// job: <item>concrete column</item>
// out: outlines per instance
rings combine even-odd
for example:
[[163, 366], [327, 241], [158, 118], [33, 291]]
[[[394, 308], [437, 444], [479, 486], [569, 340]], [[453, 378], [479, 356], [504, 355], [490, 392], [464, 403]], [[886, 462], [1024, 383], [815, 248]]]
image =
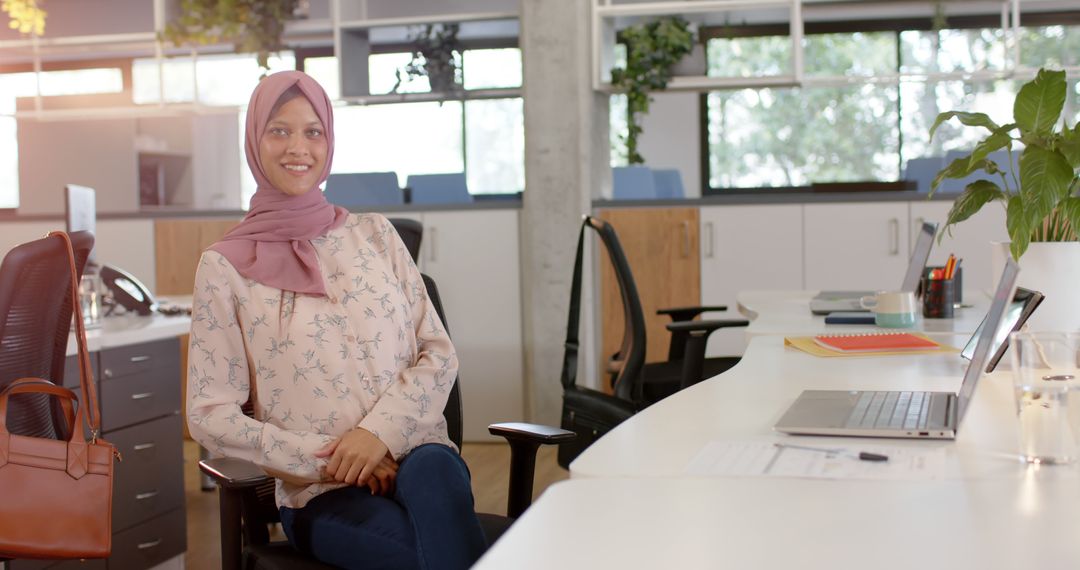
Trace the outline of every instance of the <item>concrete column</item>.
[[[591, 78], [590, 0], [521, 0], [521, 44], [524, 69], [525, 161], [526, 183], [521, 221], [521, 257], [527, 410], [532, 421], [556, 424], [561, 406], [560, 377], [577, 232], [583, 215], [590, 211], [592, 197], [601, 195], [601, 187], [610, 185], [608, 129], [608, 95], [592, 91]], [[595, 370], [595, 302], [587, 284], [583, 299], [581, 371]], [[591, 269], [584, 272], [590, 283]]]

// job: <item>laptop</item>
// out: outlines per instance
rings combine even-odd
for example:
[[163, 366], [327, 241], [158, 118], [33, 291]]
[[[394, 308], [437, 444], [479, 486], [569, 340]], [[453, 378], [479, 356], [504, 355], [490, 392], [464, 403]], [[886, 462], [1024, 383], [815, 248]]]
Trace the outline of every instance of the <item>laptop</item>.
[[[992, 373], [1008, 348], [1008, 337], [1010, 333], [1020, 331], [1023, 326], [1031, 315], [1043, 300], [1044, 296], [1041, 292], [1030, 290], [1018, 286], [1012, 300], [1005, 309], [1005, 313], [999, 326], [990, 349], [991, 356], [988, 361], [985, 372]], [[961, 356], [970, 361], [975, 353], [978, 338], [986, 323], [986, 316], [980, 324], [961, 352]]]
[[[924, 222], [913, 250], [905, 276], [899, 290], [915, 292], [922, 276], [932, 247], [938, 224]], [[821, 315], [841, 311], [868, 311], [860, 306], [860, 298], [866, 296], [875, 294], [875, 291], [822, 291], [810, 301], [811, 313]]]
[[776, 431], [792, 434], [906, 438], [954, 439], [985, 366], [995, 337], [1014, 287], [1019, 268], [1011, 257], [1007, 262], [958, 393], [903, 391], [804, 390], [774, 427]]

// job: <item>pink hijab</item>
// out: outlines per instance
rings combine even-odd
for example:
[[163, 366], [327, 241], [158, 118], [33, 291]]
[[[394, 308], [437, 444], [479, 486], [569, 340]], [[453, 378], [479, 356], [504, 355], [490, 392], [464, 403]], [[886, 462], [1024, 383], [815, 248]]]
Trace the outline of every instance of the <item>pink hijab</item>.
[[[329, 99], [322, 87], [311, 77], [299, 71], [284, 71], [265, 77], [252, 93], [246, 116], [245, 150], [248, 164], [257, 183], [257, 190], [251, 200], [249, 213], [218, 242], [208, 248], [222, 254], [242, 276], [279, 289], [318, 295], [327, 295], [315, 249], [309, 241], [345, 224], [348, 211], [328, 203], [318, 187], [329, 175], [334, 150], [333, 115]], [[259, 146], [273, 107], [283, 93], [295, 84], [310, 103], [323, 125], [328, 144], [327, 157], [317, 184], [303, 195], [291, 196], [273, 187], [267, 178], [260, 161]]]

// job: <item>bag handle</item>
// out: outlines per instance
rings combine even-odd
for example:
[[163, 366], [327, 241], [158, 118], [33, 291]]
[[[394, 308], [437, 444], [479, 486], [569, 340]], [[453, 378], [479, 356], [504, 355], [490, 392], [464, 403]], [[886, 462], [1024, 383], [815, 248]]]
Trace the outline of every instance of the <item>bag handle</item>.
[[0, 438], [6, 441], [9, 434], [6, 425], [8, 401], [10, 396], [21, 393], [35, 393], [53, 396], [59, 399], [71, 432], [71, 441], [85, 441], [82, 418], [82, 408], [76, 405], [78, 401], [77, 396], [70, 390], [43, 379], [37, 378], [22, 378], [11, 382], [0, 394]]
[[[78, 349], [78, 358], [80, 377], [80, 385], [83, 405], [79, 407], [80, 416], [85, 409], [92, 442], [96, 442], [100, 434], [100, 417], [96, 389], [94, 384], [89, 355], [86, 345], [86, 335], [82, 312], [78, 294], [79, 279], [77, 271], [72, 243], [67, 233], [62, 231], [51, 231], [47, 237], [61, 237], [65, 243], [68, 255], [71, 279], [71, 294]], [[82, 430], [81, 421], [76, 424], [76, 429]]]

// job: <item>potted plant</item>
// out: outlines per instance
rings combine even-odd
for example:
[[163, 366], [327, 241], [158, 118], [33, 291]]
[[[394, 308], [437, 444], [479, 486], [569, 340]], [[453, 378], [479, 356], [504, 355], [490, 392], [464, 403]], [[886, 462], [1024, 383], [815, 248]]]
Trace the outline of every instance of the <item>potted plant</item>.
[[[1019, 281], [1022, 286], [1039, 290], [1046, 294], [1048, 306], [1042, 307], [1037, 316], [1044, 326], [1054, 319], [1054, 328], [1080, 329], [1080, 295], [1075, 294], [1075, 284], [1080, 277], [1080, 244], [1077, 231], [1080, 227], [1080, 125], [1070, 127], [1060, 117], [1067, 95], [1066, 72], [1041, 69], [1034, 80], [1022, 86], [1014, 101], [1013, 122], [1000, 126], [983, 113], [952, 111], [939, 114], [931, 128], [931, 138], [939, 125], [954, 118], [967, 126], [983, 128], [988, 132], [969, 155], [955, 160], [939, 173], [931, 185], [931, 196], [945, 178], [963, 178], [981, 170], [994, 180], [977, 180], [967, 185], [950, 210], [944, 231], [967, 219], [991, 202], [999, 203], [1006, 209], [1006, 226], [1011, 242], [1000, 246], [1003, 258], [1006, 251], [1019, 261], [1022, 269]], [[988, 158], [991, 152], [1006, 150], [1010, 164], [1002, 165]], [[1014, 145], [1022, 145], [1022, 149], [1014, 153]]]
[[640, 122], [642, 116], [648, 113], [651, 100], [649, 92], [664, 90], [673, 75], [672, 67], [693, 50], [694, 36], [686, 19], [678, 17], [670, 17], [629, 27], [620, 31], [619, 38], [626, 46], [626, 67], [614, 67], [611, 72], [612, 86], [626, 93], [628, 108], [628, 128], [626, 138], [628, 163], [633, 164], [644, 164], [644, 157], [638, 152], [637, 141], [643, 131]]
[[176, 45], [206, 45], [220, 43], [233, 43], [237, 52], [246, 53], [256, 53], [258, 65], [265, 70], [269, 69], [268, 59], [270, 54], [285, 49], [282, 39], [286, 21], [293, 17], [303, 0], [236, 0], [225, 2], [214, 0], [181, 0], [178, 18], [167, 25], [163, 33], [164, 38]]
[[461, 45], [457, 37], [460, 30], [459, 24], [429, 24], [414, 32], [410, 39], [414, 47], [410, 61], [404, 68], [405, 74], [404, 78], [400, 69], [396, 71], [396, 82], [391, 92], [396, 93], [402, 84], [420, 77], [428, 77], [431, 92], [442, 93], [456, 93], [461, 91], [462, 81], [460, 62]]
[[31, 34], [41, 37], [44, 33], [46, 13], [37, 0], [4, 0], [0, 5], [0, 9], [8, 14], [10, 19], [8, 28], [14, 29], [23, 34]]

